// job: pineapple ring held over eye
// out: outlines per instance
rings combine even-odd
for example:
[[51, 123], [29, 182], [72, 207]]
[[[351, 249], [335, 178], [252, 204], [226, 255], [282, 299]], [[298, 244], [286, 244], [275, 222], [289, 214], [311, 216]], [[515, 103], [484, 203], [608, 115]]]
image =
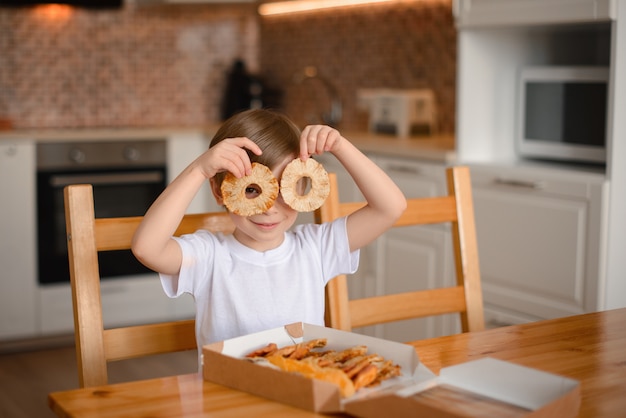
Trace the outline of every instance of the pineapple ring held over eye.
[[[320, 207], [324, 203], [330, 192], [330, 187], [328, 174], [322, 165], [310, 157], [305, 162], [298, 158], [290, 162], [283, 171], [280, 188], [283, 200], [288, 205], [293, 209], [300, 212], [310, 212]], [[309, 178], [311, 181], [311, 186], [309, 192], [303, 195], [298, 192], [297, 188], [299, 180], [303, 178]]]
[[[229, 172], [226, 175], [221, 186], [221, 191], [224, 204], [230, 212], [242, 216], [249, 216], [263, 213], [272, 207], [278, 195], [279, 186], [278, 182], [268, 167], [258, 163], [252, 163], [252, 171], [250, 175], [238, 178]], [[253, 185], [257, 185], [260, 189], [260, 194], [253, 198], [246, 197], [246, 190]]]

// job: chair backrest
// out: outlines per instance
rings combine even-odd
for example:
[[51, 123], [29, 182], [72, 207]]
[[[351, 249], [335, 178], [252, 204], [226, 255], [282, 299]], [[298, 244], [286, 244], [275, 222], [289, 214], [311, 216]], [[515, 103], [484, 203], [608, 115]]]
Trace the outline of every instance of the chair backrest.
[[[449, 167], [446, 172], [448, 192], [447, 196], [408, 199], [408, 208], [393, 227], [442, 223], [451, 223], [456, 274], [456, 286], [350, 300], [345, 275], [338, 276], [329, 282], [326, 289], [326, 325], [334, 328], [350, 331], [354, 328], [408, 319], [455, 313], [460, 313], [462, 332], [484, 330], [484, 317], [470, 175], [468, 167]], [[330, 174], [331, 193], [324, 205], [315, 212], [316, 222], [325, 222], [350, 214], [365, 203], [360, 202], [340, 203], [335, 174]]]
[[[195, 349], [196, 345], [194, 325], [194, 320], [185, 320], [110, 329], [104, 329], [101, 299], [98, 257], [97, 252], [130, 249], [131, 241], [135, 231], [143, 217], [109, 218], [95, 218], [93, 192], [92, 185], [70, 185], [64, 189], [66, 225], [75, 329], [75, 338], [80, 387], [88, 387], [107, 384], [107, 362], [150, 355]], [[199, 229], [229, 233], [235, 229], [226, 212], [185, 215], [175, 235], [193, 232]]]

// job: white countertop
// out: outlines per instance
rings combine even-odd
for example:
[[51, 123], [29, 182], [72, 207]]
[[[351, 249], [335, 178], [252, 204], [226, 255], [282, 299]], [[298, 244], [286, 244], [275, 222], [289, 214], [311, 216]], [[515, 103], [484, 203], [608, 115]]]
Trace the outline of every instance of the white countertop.
[[[65, 129], [20, 129], [0, 131], [0, 143], [15, 142], [22, 140], [29, 140], [37, 142], [92, 141], [105, 140], [134, 140], [164, 138], [174, 138], [179, 135], [203, 135], [210, 139], [215, 132], [218, 126], [206, 126], [202, 127], [171, 127], [137, 128], [128, 127], [120, 128], [87, 128]], [[396, 157], [426, 160], [446, 163], [453, 162], [456, 158], [453, 135], [426, 136], [403, 138], [387, 135], [375, 134], [364, 131], [341, 131], [343, 135], [364, 152], [368, 152]]]
[[37, 142], [91, 141], [106, 140], [134, 140], [164, 138], [179, 134], [195, 134], [215, 131], [209, 127], [189, 128], [165, 127], [143, 128], [125, 127], [113, 128], [87, 128], [39, 129], [19, 129], [0, 131], [0, 142], [23, 140], [33, 140]]
[[434, 161], [435, 162], [450, 163], [456, 161], [455, 140], [453, 135], [424, 136], [412, 137], [398, 137], [387, 135], [375, 134], [363, 131], [353, 132], [347, 131], [341, 133], [363, 152], [368, 152], [396, 157]]

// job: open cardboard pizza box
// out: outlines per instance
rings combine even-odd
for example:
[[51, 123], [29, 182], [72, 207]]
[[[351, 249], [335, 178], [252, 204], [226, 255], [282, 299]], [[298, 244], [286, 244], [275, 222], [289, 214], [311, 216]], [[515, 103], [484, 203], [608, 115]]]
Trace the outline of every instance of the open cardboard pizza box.
[[[571, 379], [490, 358], [478, 360], [442, 369], [438, 377], [421, 364], [413, 346], [309, 324], [295, 323], [289, 325], [204, 346], [202, 350], [203, 362], [203, 375], [206, 380], [314, 412], [331, 413], [342, 412], [361, 417], [402, 416], [457, 417], [508, 416], [513, 417], [573, 417], [577, 415], [580, 404], [579, 382]], [[359, 345], [366, 345], [371, 353], [377, 353], [401, 366], [402, 376], [385, 381], [377, 387], [360, 389], [354, 396], [343, 399], [335, 385], [262, 365], [248, 360], [245, 355], [272, 342], [281, 347], [318, 338], [325, 338], [329, 341], [324, 349], [342, 350]]]

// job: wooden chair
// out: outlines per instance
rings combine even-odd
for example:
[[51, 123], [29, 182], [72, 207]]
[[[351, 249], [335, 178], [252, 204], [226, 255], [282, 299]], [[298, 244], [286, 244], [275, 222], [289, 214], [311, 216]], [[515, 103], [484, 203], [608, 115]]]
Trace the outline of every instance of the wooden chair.
[[[100, 280], [97, 252], [104, 251], [130, 249], [131, 239], [142, 218], [138, 217], [120, 218], [95, 218], [93, 193], [92, 185], [69, 185], [64, 191], [66, 224], [75, 329], [75, 339], [80, 387], [89, 387], [107, 384], [107, 362], [157, 354], [196, 349], [194, 320], [187, 320], [110, 329], [104, 329], [100, 290]], [[204, 229], [229, 233], [235, 229], [226, 212], [186, 215], [182, 221], [176, 233], [178, 235]]]
[[[460, 313], [462, 332], [484, 330], [484, 319], [473, 205], [469, 169], [465, 167], [452, 167], [447, 169], [448, 196], [408, 199], [408, 208], [393, 227], [430, 224], [450, 222], [451, 226], [456, 273], [456, 286], [415, 291], [405, 293], [349, 300], [345, 274], [338, 276], [328, 283], [326, 291], [326, 325], [334, 328], [350, 331], [354, 328], [408, 319], [454, 313]], [[340, 203], [335, 175], [331, 174], [331, 193], [324, 205], [315, 212], [316, 222], [326, 222], [351, 213], [363, 205], [363, 203]]]

